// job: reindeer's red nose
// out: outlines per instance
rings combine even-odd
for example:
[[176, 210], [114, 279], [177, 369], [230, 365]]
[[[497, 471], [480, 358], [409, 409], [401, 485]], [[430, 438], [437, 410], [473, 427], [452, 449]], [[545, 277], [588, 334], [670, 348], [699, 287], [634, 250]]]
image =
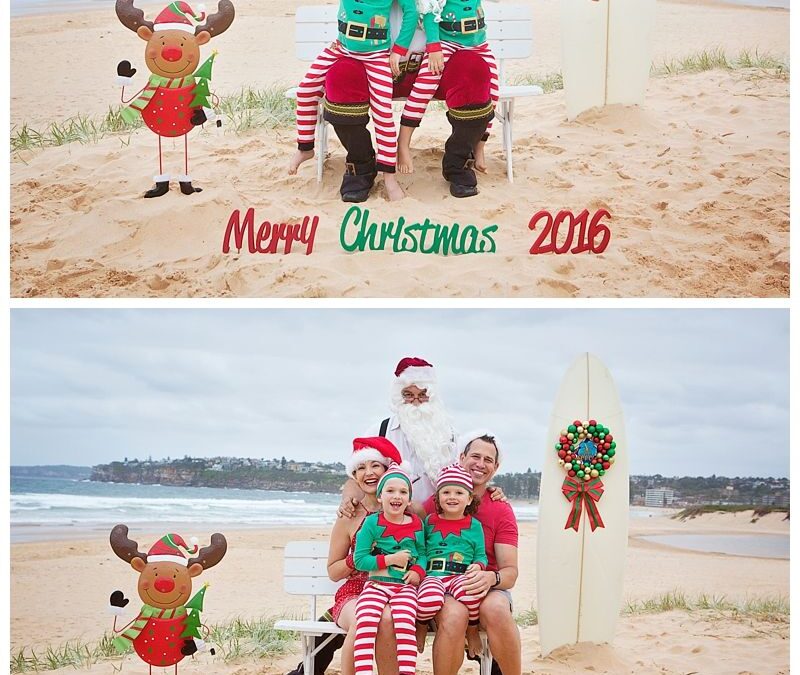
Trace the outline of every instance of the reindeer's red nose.
[[159, 578], [154, 582], [154, 586], [157, 591], [161, 593], [167, 593], [171, 592], [175, 588], [175, 584], [173, 580], [169, 578]]
[[181, 49], [177, 47], [165, 47], [161, 50], [161, 54], [162, 58], [168, 61], [173, 62], [180, 60], [182, 58], [183, 54]]

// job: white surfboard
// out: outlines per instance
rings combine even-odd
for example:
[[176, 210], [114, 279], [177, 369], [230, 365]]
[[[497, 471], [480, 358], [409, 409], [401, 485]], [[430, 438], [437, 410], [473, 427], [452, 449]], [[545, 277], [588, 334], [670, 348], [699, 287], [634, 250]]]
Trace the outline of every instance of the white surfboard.
[[656, 11], [656, 0], [561, 0], [562, 67], [567, 116], [571, 120], [585, 110], [610, 104], [634, 105], [643, 103], [651, 65], [651, 43]]
[[[608, 370], [597, 357], [583, 353], [567, 371], [556, 398], [550, 423], [542, 471], [537, 534], [537, 573], [538, 615], [541, 649], [543, 656], [560, 646], [586, 641], [599, 643], [612, 642], [622, 602], [625, 557], [628, 533], [629, 495], [628, 452], [622, 410], [614, 383]], [[555, 446], [561, 432], [578, 419], [595, 421], [610, 429], [616, 446], [615, 461], [601, 478], [604, 491], [597, 504], [604, 526], [591, 531], [587, 513], [584, 508], [578, 531], [564, 528], [573, 506], [562, 493], [562, 485], [567, 474], [560, 464]]]

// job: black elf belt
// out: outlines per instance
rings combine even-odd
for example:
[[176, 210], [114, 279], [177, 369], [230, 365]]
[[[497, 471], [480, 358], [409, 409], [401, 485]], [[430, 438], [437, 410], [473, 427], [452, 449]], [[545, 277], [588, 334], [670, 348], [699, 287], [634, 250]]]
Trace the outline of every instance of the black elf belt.
[[428, 561], [427, 572], [436, 571], [441, 571], [450, 572], [458, 574], [462, 574], [467, 571], [468, 565], [444, 559], [435, 559]]
[[367, 24], [355, 22], [346, 22], [339, 20], [338, 25], [339, 32], [352, 39], [361, 41], [366, 40], [386, 40], [388, 37], [388, 29], [384, 28], [370, 28]]
[[475, 33], [484, 28], [485, 28], [485, 21], [483, 17], [473, 17], [463, 19], [457, 22], [449, 22], [443, 21], [439, 23], [440, 28], [446, 31], [455, 33], [470, 34]]

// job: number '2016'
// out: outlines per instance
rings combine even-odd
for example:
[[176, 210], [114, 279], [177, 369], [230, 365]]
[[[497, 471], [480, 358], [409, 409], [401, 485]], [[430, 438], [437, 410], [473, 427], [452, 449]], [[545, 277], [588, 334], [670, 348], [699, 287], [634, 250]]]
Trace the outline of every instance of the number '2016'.
[[[598, 210], [589, 221], [589, 211], [585, 208], [577, 217], [570, 210], [561, 210], [554, 216], [546, 210], [542, 210], [533, 215], [529, 223], [529, 229], [536, 231], [537, 225], [543, 220], [543, 228], [530, 250], [531, 255], [550, 253], [561, 254], [570, 253], [577, 254], [589, 251], [596, 254], [604, 253], [611, 239], [611, 233], [609, 228], [600, 222], [605, 218], [611, 218], [611, 213], [605, 209]], [[577, 225], [577, 242], [574, 248], [572, 246], [576, 236]], [[568, 229], [564, 228], [560, 226], [568, 224]], [[563, 239], [558, 236], [561, 232]]]

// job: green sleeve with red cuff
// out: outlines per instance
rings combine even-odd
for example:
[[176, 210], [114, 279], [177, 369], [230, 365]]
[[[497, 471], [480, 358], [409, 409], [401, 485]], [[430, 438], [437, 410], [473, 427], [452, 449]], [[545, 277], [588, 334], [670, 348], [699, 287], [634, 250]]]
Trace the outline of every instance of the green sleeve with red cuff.
[[423, 17], [423, 25], [425, 33], [428, 53], [442, 50], [440, 39], [439, 25], [435, 20], [434, 13], [426, 13]]
[[482, 524], [477, 519], [473, 517], [470, 532], [470, 538], [473, 542], [474, 548], [474, 554], [473, 563], [479, 564], [483, 570], [486, 570], [488, 563], [488, 558], [485, 549], [485, 538]]
[[402, 56], [406, 55], [415, 33], [418, 25], [419, 15], [416, 4], [416, 0], [398, 0], [403, 13], [402, 24], [398, 35], [392, 47], [392, 51]]

